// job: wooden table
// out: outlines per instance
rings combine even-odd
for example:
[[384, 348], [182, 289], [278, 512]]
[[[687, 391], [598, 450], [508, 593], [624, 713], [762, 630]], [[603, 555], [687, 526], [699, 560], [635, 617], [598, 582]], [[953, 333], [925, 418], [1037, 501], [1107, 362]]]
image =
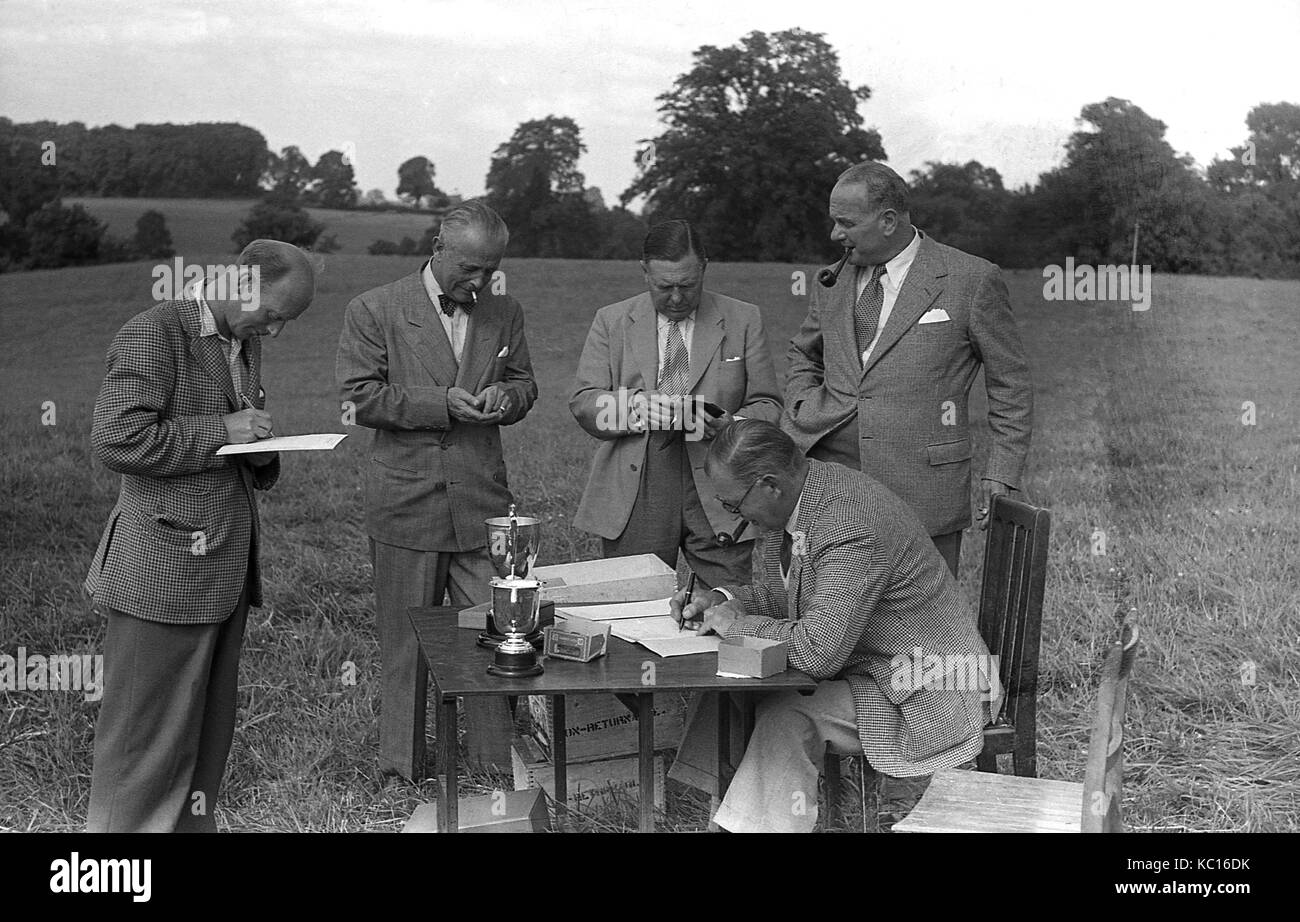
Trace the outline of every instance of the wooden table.
[[543, 695], [552, 697], [552, 755], [555, 771], [556, 822], [562, 829], [567, 808], [567, 765], [564, 698], [566, 694], [612, 693], [637, 716], [639, 729], [640, 832], [653, 832], [654, 780], [653, 766], [654, 750], [653, 693], [658, 692], [718, 692], [719, 790], [723, 794], [735, 770], [730, 751], [730, 694], [741, 694], [747, 741], [753, 719], [752, 692], [792, 689], [807, 693], [816, 689], [816, 681], [795, 669], [764, 679], [718, 677], [716, 653], [662, 658], [637, 645], [611, 636], [607, 654], [587, 664], [546, 657], [544, 674], [527, 678], [502, 678], [486, 674], [494, 653], [476, 645], [478, 631], [457, 627], [457, 608], [429, 607], [408, 610], [438, 698], [436, 723], [440, 768], [446, 779], [440, 784], [439, 829], [452, 833], [458, 830], [458, 780], [457, 697]]

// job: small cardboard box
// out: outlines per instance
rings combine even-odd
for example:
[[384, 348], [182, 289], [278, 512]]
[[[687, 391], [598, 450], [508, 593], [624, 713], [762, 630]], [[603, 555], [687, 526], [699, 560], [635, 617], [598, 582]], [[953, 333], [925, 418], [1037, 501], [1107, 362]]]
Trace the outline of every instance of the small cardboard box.
[[653, 554], [638, 555], [535, 567], [532, 576], [543, 581], [543, 598], [562, 604], [591, 604], [653, 600], [667, 598], [676, 592], [676, 571]]
[[[496, 791], [489, 795], [458, 799], [458, 831], [489, 833], [544, 832], [549, 830], [549, 814], [541, 789], [521, 791]], [[439, 832], [437, 803], [427, 803], [419, 805], [402, 830], [402, 833]]]
[[788, 644], [784, 641], [745, 636], [722, 639], [718, 652], [718, 672], [757, 678], [765, 678], [786, 671], [787, 667]]
[[[566, 757], [569, 764], [637, 753], [639, 746], [639, 728], [636, 716], [611, 693], [565, 695]], [[680, 693], [659, 692], [654, 695], [654, 743], [656, 749], [673, 749], [678, 747], [683, 736], [686, 705], [684, 696]], [[532, 718], [533, 732], [546, 755], [550, 755], [552, 722], [551, 700], [548, 696], [529, 695], [528, 706]]]
[[[615, 793], [626, 791], [634, 800], [639, 798], [639, 764], [636, 756], [582, 763], [567, 763], [568, 805], [572, 808], [590, 809], [608, 804]], [[546, 759], [537, 743], [527, 737], [516, 737], [512, 746], [512, 761], [515, 787], [517, 791], [540, 788], [554, 800], [554, 765]], [[654, 805], [663, 810], [665, 781], [663, 756], [656, 755], [654, 762]]]
[[[482, 631], [487, 629], [491, 610], [491, 603], [487, 602], [461, 610], [458, 614], [458, 627]], [[544, 628], [554, 622], [555, 616], [555, 607], [553, 602], [542, 600], [539, 606], [539, 629]]]
[[587, 662], [606, 653], [612, 626], [607, 622], [598, 622], [566, 614], [544, 630], [544, 650], [547, 656], [582, 662]]

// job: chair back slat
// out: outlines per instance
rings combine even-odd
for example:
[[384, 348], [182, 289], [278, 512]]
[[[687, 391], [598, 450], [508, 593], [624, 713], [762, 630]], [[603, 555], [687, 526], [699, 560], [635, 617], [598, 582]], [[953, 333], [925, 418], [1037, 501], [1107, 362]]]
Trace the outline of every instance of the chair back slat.
[[1008, 722], [1017, 727], [1024, 722], [1028, 733], [1035, 733], [1037, 673], [1050, 518], [1048, 511], [1000, 495], [994, 497], [991, 506], [979, 610], [979, 630], [992, 655], [997, 658], [1004, 694], [1001, 712], [994, 716], [994, 722]]
[[1090, 738], [1084, 781], [1084, 794], [1081, 809], [1081, 832], [1123, 832], [1121, 807], [1124, 728], [1128, 683], [1138, 646], [1138, 630], [1135, 619], [1130, 616], [1122, 623], [1120, 639], [1108, 650], [1103, 666], [1097, 708]]

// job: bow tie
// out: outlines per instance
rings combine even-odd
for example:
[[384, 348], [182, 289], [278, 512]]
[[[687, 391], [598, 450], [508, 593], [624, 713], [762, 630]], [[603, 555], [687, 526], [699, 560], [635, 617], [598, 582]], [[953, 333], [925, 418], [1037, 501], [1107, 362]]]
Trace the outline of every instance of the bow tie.
[[472, 309], [472, 304], [461, 304], [452, 300], [445, 294], [439, 294], [439, 303], [441, 311], [448, 317], [452, 316], [456, 308], [460, 307], [468, 316]]

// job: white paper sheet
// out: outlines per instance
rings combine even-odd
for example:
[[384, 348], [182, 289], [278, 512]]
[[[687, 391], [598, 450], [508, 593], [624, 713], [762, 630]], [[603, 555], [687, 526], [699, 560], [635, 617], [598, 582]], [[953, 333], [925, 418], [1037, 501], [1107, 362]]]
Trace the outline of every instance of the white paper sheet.
[[680, 630], [678, 624], [671, 616], [659, 615], [650, 617], [628, 618], [611, 621], [611, 634], [626, 641], [642, 645], [657, 655], [665, 657], [717, 651], [721, 640], [717, 635], [699, 636], [696, 632]]
[[301, 435], [263, 439], [250, 443], [224, 445], [215, 452], [218, 456], [268, 452], [328, 450], [334, 449], [347, 435], [326, 433]]
[[567, 606], [573, 613], [591, 620], [602, 621], [610, 621], [630, 619], [645, 619], [657, 616], [671, 619], [670, 599], [666, 598], [658, 600], [578, 606], [574, 605]]

